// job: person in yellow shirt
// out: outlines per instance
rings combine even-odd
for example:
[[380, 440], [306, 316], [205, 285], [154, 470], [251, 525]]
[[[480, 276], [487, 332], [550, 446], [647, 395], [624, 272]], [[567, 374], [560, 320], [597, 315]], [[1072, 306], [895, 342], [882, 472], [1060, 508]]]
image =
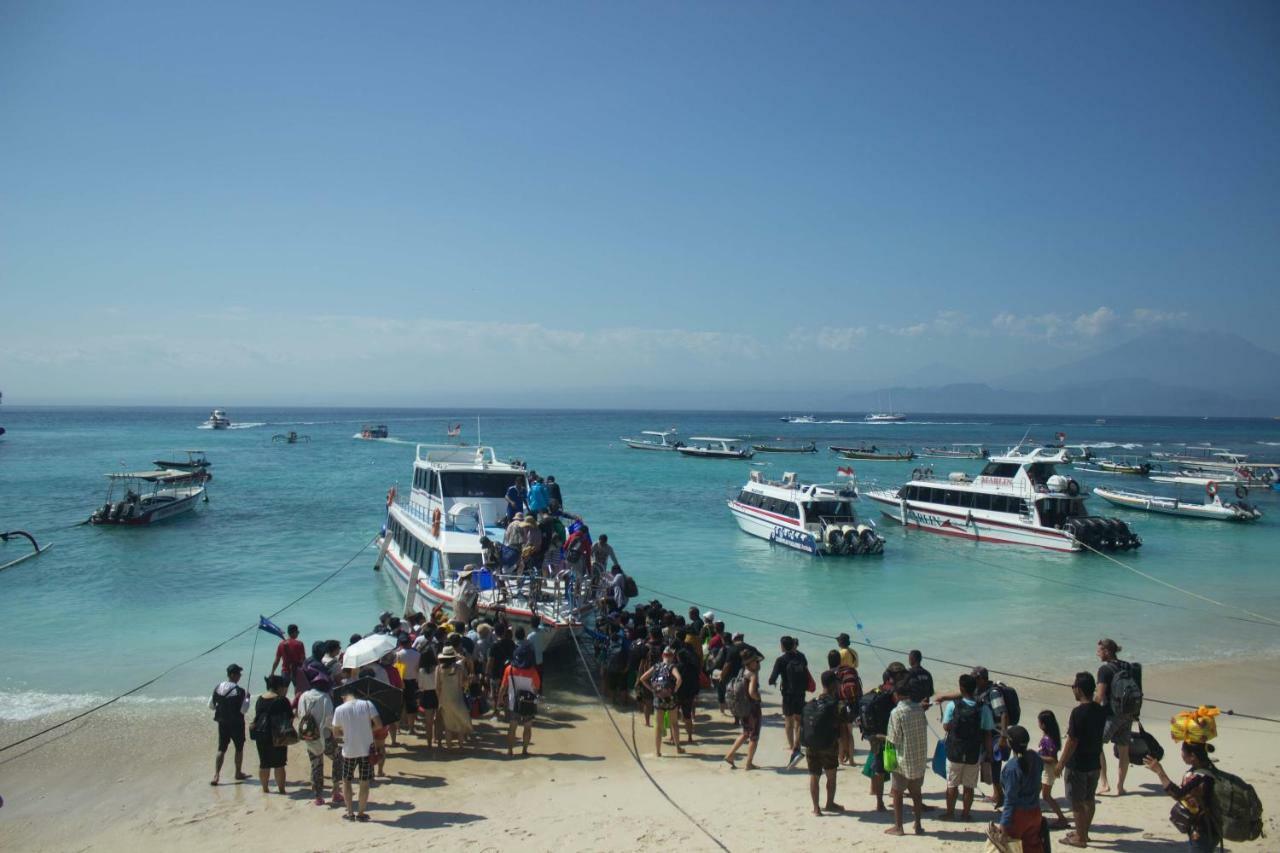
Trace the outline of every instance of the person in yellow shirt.
[[850, 647], [851, 637], [846, 633], [841, 633], [836, 639], [840, 656], [840, 663], [844, 666], [850, 666], [857, 670], [859, 663], [858, 653]]

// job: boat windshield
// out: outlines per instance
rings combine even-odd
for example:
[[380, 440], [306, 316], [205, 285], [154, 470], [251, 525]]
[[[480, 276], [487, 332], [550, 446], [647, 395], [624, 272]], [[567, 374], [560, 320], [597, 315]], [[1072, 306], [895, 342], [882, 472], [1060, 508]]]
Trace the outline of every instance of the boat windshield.
[[822, 517], [849, 517], [853, 515], [850, 502], [837, 500], [829, 501], [813, 501], [805, 504], [806, 519], [816, 520]]
[[444, 497], [457, 498], [505, 498], [506, 490], [520, 477], [511, 473], [472, 471], [445, 471], [440, 473]]
[[1020, 466], [1016, 463], [998, 462], [990, 462], [986, 464], [981, 472], [981, 476], [993, 477], [1012, 478], [1017, 474]]
[[1084, 504], [1084, 500], [1079, 497], [1055, 496], [1043, 498], [1037, 501], [1041, 524], [1045, 526], [1058, 527], [1065, 523], [1067, 519], [1075, 517], [1088, 517], [1088, 512]]

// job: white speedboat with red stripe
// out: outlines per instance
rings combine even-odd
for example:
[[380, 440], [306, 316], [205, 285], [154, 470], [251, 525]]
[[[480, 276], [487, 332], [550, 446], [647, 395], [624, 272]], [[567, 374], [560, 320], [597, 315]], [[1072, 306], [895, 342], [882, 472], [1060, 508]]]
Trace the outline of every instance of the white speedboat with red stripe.
[[1067, 552], [1089, 549], [1124, 550], [1141, 546], [1141, 540], [1123, 520], [1089, 516], [1077, 481], [1056, 473], [1056, 466], [1068, 463], [1067, 453], [1062, 447], [1036, 447], [1025, 451], [1019, 446], [1000, 456], [992, 456], [976, 478], [958, 471], [943, 480], [924, 473], [896, 490], [867, 490], [866, 497], [882, 505], [884, 514], [911, 529], [988, 543], [1022, 545]]
[[[403, 495], [394, 488], [388, 492], [388, 516], [375, 569], [387, 565], [396, 587], [405, 595], [405, 614], [419, 610], [428, 611], [440, 604], [450, 616], [460, 583], [459, 574], [467, 565], [482, 567], [482, 537], [501, 546], [506, 530], [498, 523], [506, 518], [506, 489], [528, 479], [523, 461], [499, 462], [491, 446], [465, 447], [454, 445], [417, 445], [411, 488]], [[568, 639], [569, 633], [582, 627], [582, 618], [593, 611], [592, 599], [571, 584], [552, 579], [535, 583], [493, 565], [472, 576], [480, 588], [477, 615], [495, 618], [500, 614], [511, 624], [529, 626], [535, 614], [551, 632], [550, 645]]]
[[858, 521], [854, 507], [858, 495], [854, 482], [834, 484], [801, 484], [794, 473], [785, 473], [781, 481], [766, 481], [759, 471], [754, 471], [738, 495], [728, 501], [728, 508], [742, 531], [751, 535], [810, 554], [833, 555], [877, 554], [883, 552], [884, 540], [876, 531], [874, 523]]

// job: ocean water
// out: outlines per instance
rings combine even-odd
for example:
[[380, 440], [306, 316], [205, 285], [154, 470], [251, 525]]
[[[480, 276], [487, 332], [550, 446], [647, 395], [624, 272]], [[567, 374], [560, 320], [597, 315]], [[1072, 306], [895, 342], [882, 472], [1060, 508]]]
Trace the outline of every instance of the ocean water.
[[[1168, 589], [1095, 555], [1061, 555], [905, 533], [863, 501], [859, 512], [876, 520], [887, 542], [883, 556], [822, 559], [793, 552], [740, 533], [724, 505], [755, 469], [773, 478], [794, 470], [805, 481], [831, 481], [840, 462], [824, 446], [865, 440], [886, 447], [977, 441], [1000, 450], [1023, 437], [1124, 445], [1133, 453], [1209, 441], [1263, 458], [1280, 457], [1280, 421], [1113, 418], [1098, 426], [1091, 417], [919, 416], [904, 424], [863, 425], [851, 413], [818, 415], [851, 423], [783, 424], [778, 413], [487, 411], [479, 416], [482, 442], [560, 480], [569, 510], [585, 516], [595, 534], [605, 533], [648, 598], [664, 591], [745, 615], [724, 617], [731, 627], [769, 649], [782, 631], [761, 619], [833, 635], [841, 631], [888, 646], [1020, 672], [1065, 675], [1090, 662], [1097, 637], [1114, 636], [1134, 658], [1151, 663], [1280, 652], [1280, 626], [1246, 618], [1237, 607], [1280, 619], [1280, 583], [1274, 570], [1280, 537], [1280, 493], [1254, 494], [1267, 517], [1249, 526], [1148, 516], [1089, 500], [1093, 513], [1125, 517], [1146, 541], [1142, 549], [1117, 556], [1137, 569], [1233, 606], [1222, 609]], [[475, 412], [449, 410], [233, 409], [228, 413], [241, 428], [218, 432], [198, 428], [208, 410], [169, 408], [5, 408], [0, 409], [0, 529], [27, 528], [54, 550], [0, 574], [0, 720], [73, 709], [125, 690], [216, 643], [291, 601], [358, 553], [382, 526], [387, 488], [410, 481], [415, 442], [442, 442], [447, 423], [462, 421], [464, 442], [477, 441]], [[186, 448], [203, 448], [214, 465], [208, 503], [188, 516], [141, 529], [79, 526], [104, 499], [106, 471], [149, 468], [151, 461]], [[375, 553], [370, 546], [334, 579], [277, 618], [278, 624], [297, 622], [306, 641], [370, 630], [380, 609], [397, 607], [390, 579], [372, 571]], [[717, 435], [818, 442], [818, 455], [756, 455], [756, 464], [629, 450], [617, 438], [675, 426], [684, 435]], [[172, 672], [140, 694], [142, 702], [205, 695], [231, 661], [254, 666], [254, 687], [270, 665], [274, 638], [253, 630], [207, 657]], [[855, 463], [861, 486], [902, 483], [917, 463]], [[392, 439], [367, 443], [351, 437], [366, 420], [388, 423]], [[274, 444], [271, 436], [293, 429], [312, 438], [310, 444]], [[930, 460], [936, 471], [976, 471], [981, 463]], [[23, 543], [0, 544], [0, 564], [25, 552]], [[1140, 481], [1077, 473], [1084, 485]], [[802, 635], [802, 648], [818, 656], [831, 644]]]

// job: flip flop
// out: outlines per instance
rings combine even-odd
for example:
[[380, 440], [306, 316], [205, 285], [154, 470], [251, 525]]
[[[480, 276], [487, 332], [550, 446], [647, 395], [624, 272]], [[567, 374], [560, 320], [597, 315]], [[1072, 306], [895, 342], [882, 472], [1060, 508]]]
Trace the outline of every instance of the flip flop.
[[358, 822], [369, 822], [371, 819], [368, 814], [364, 813], [356, 815], [355, 820]]
[[355, 821], [355, 815], [351, 813], [344, 813], [341, 819], [348, 821]]
[[1077, 836], [1073, 833], [1069, 833], [1060, 839], [1061, 843], [1068, 846], [1078, 848], [1086, 848], [1087, 845], [1079, 841]]

